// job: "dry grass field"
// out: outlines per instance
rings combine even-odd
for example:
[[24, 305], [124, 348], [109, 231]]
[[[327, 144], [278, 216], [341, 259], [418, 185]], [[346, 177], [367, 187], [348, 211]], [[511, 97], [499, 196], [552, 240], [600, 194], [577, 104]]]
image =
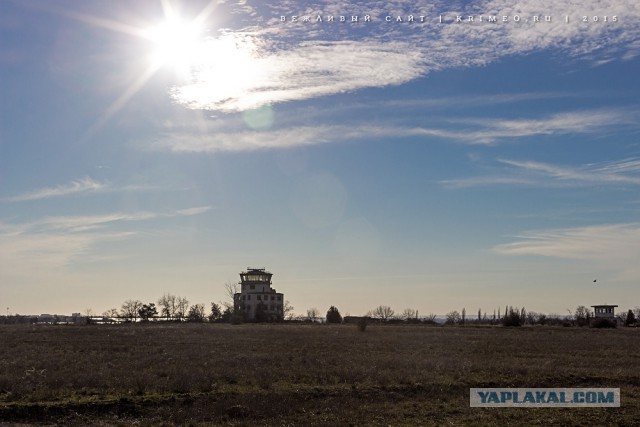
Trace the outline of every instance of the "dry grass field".
[[[552, 327], [439, 327], [415, 325], [371, 325], [362, 333], [353, 325], [279, 325], [173, 324], [148, 324], [72, 326], [0, 325], [0, 422], [28, 424], [109, 425], [517, 425], [638, 425], [640, 414], [640, 329], [626, 328], [611, 330]], [[621, 408], [469, 408], [469, 387], [554, 387], [620, 387]]]

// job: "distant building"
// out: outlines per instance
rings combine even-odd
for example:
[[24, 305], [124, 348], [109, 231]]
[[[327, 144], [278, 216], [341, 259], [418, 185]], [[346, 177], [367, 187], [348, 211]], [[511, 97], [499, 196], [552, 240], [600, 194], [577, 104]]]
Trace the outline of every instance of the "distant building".
[[619, 319], [615, 315], [615, 308], [619, 306], [615, 305], [593, 305], [594, 311], [594, 317], [593, 321], [596, 322], [599, 320], [602, 321], [606, 321], [613, 325], [619, 326], [620, 324]]
[[252, 268], [248, 267], [246, 271], [240, 273], [240, 283], [241, 287], [240, 292], [234, 295], [234, 308], [243, 312], [247, 321], [273, 321], [282, 320], [284, 316], [284, 299], [282, 293], [278, 293], [271, 286], [272, 273], [268, 272], [263, 268]]
[[594, 314], [595, 318], [603, 318], [615, 320], [615, 314], [614, 309], [619, 305], [593, 305], [592, 308], [594, 308]]

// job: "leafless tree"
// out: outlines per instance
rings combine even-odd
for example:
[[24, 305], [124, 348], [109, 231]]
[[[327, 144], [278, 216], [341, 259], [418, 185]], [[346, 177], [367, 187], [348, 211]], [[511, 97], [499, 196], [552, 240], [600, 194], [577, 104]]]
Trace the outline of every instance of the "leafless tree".
[[437, 315], [433, 313], [429, 313], [425, 318], [425, 321], [431, 323], [435, 323], [437, 318]]
[[288, 320], [292, 320], [294, 316], [294, 311], [293, 313], [294, 308], [290, 303], [288, 300], [285, 300], [283, 308], [283, 315], [284, 319]]
[[158, 305], [161, 309], [160, 314], [168, 320], [174, 317], [176, 313], [177, 307], [177, 296], [167, 293], [161, 297], [157, 300]]
[[176, 308], [175, 317], [180, 320], [183, 320], [186, 316], [188, 312], [189, 305], [189, 301], [184, 297], [177, 296], [176, 299]]
[[372, 311], [372, 317], [378, 318], [379, 319], [383, 321], [385, 321], [389, 319], [394, 316], [394, 311], [391, 307], [382, 305], [381, 305], [377, 307]]
[[406, 308], [403, 312], [401, 316], [402, 318], [406, 320], [417, 319], [418, 317], [418, 310], [415, 310], [410, 308]]
[[583, 326], [587, 325], [591, 317], [591, 315], [590, 311], [586, 306], [582, 305], [581, 305], [576, 308], [574, 315], [574, 318], [578, 326]]
[[112, 319], [118, 318], [119, 317], [119, 313], [117, 309], [115, 308], [111, 308], [102, 313], [102, 314], [105, 318]]
[[240, 283], [236, 282], [230, 280], [224, 283], [225, 300], [221, 304], [226, 308], [233, 311], [234, 307], [234, 302], [235, 294], [240, 292]]
[[307, 319], [312, 322], [315, 322], [316, 320], [319, 316], [319, 310], [316, 308], [311, 308], [307, 310]]
[[122, 305], [121, 310], [121, 316], [126, 319], [130, 321], [134, 321], [137, 319], [139, 310], [143, 305], [141, 301], [137, 300], [132, 300], [130, 299], [125, 301]]
[[459, 312], [454, 310], [446, 314], [446, 323], [449, 324], [456, 324], [460, 322], [461, 317]]

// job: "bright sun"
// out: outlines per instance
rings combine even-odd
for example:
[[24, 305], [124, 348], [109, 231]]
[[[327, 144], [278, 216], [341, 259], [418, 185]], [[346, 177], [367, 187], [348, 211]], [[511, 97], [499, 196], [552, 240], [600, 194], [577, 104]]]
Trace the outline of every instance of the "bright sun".
[[152, 42], [153, 46], [151, 56], [152, 65], [157, 68], [166, 67], [170, 67], [181, 74], [188, 74], [190, 68], [198, 59], [203, 53], [203, 30], [201, 24], [196, 21], [186, 21], [177, 16], [168, 16], [164, 22], [143, 32], [143, 37]]

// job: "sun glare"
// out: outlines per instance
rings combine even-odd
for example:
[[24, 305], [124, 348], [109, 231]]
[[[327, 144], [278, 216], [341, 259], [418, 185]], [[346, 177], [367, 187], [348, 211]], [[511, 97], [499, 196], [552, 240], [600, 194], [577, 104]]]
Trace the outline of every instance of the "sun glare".
[[176, 16], [169, 17], [162, 23], [145, 31], [143, 36], [153, 43], [153, 47], [150, 56], [152, 64], [157, 68], [166, 67], [170, 67], [181, 74], [187, 74], [190, 68], [202, 53], [203, 41], [203, 30], [200, 24], [195, 21], [190, 22], [183, 20]]
[[193, 108], [204, 108], [219, 107], [230, 100], [237, 100], [229, 110], [244, 110], [259, 107], [267, 103], [256, 99], [256, 95], [248, 99], [246, 95], [267, 86], [269, 71], [269, 65], [267, 60], [258, 54], [259, 49], [252, 37], [226, 34], [216, 38], [208, 39], [202, 46], [202, 54], [194, 68], [190, 82], [175, 89], [173, 95], [177, 101]]

